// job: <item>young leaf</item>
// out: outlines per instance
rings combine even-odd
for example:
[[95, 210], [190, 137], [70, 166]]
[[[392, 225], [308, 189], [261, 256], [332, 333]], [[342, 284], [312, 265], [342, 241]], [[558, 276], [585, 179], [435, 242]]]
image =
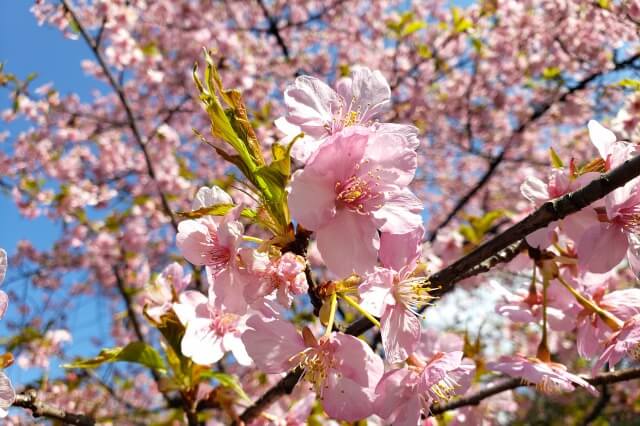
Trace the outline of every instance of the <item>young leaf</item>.
[[63, 365], [63, 368], [95, 368], [106, 362], [125, 362], [136, 363], [158, 371], [162, 373], [166, 373], [166, 367], [161, 357], [154, 348], [142, 342], [132, 342], [124, 347], [120, 347], [104, 349], [94, 358], [78, 360], [72, 363]]
[[205, 379], [212, 379], [218, 382], [221, 386], [230, 388], [238, 394], [242, 398], [250, 402], [249, 396], [245, 393], [240, 384], [235, 376], [228, 374], [214, 371], [210, 370], [204, 370], [199, 375], [200, 380]]
[[552, 167], [558, 169], [558, 168], [562, 168], [564, 167], [563, 163], [561, 159], [556, 152], [552, 147], [551, 148], [550, 146], [549, 151]]

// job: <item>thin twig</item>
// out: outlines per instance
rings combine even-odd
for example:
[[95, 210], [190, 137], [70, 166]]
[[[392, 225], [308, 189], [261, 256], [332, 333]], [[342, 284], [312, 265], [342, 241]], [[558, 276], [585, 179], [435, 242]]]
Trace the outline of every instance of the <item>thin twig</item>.
[[[464, 195], [460, 198], [453, 208], [447, 215], [443, 221], [438, 224], [430, 234], [428, 241], [433, 242], [437, 236], [438, 232], [447, 225], [490, 180], [505, 157], [510, 148], [519, 135], [523, 133], [530, 125], [542, 117], [556, 104], [565, 102], [569, 96], [577, 92], [586, 88], [591, 82], [604, 75], [606, 71], [599, 71], [593, 73], [569, 88], [560, 96], [556, 99], [550, 101], [535, 109], [530, 116], [515, 129], [511, 134], [500, 153], [490, 161], [488, 168], [475, 185]], [[640, 58], [640, 53], [636, 53], [623, 61], [616, 63], [612, 70], [607, 70], [607, 72], [615, 72], [627, 67]]]
[[142, 151], [148, 175], [156, 184], [157, 189], [164, 212], [169, 217], [173, 227], [177, 232], [178, 223], [174, 213], [171, 209], [167, 198], [163, 191], [161, 190], [151, 158], [146, 145], [146, 141], [141, 132], [121, 83], [117, 81], [106, 62], [99, 48], [99, 46], [79, 20], [73, 9], [67, 0], [61, 0], [63, 6], [65, 10], [74, 20], [81, 35], [92, 51], [110, 85], [118, 97], [127, 117], [127, 123], [139, 148]]
[[[477, 405], [485, 399], [496, 394], [521, 387], [528, 386], [519, 379], [510, 379], [497, 384], [492, 384], [479, 391], [446, 404], [432, 406], [430, 411], [432, 415], [438, 415], [451, 410], [471, 405]], [[640, 379], [640, 368], [636, 368], [600, 374], [590, 378], [585, 378], [586, 381], [593, 385], [600, 385], [611, 384], [631, 380]]]
[[96, 422], [92, 417], [82, 414], [72, 413], [68, 412], [63, 409], [51, 404], [39, 400], [36, 390], [32, 389], [17, 395], [13, 406], [24, 408], [30, 410], [32, 413], [33, 417], [44, 417], [49, 419], [61, 421], [65, 424], [85, 426], [93, 426]]

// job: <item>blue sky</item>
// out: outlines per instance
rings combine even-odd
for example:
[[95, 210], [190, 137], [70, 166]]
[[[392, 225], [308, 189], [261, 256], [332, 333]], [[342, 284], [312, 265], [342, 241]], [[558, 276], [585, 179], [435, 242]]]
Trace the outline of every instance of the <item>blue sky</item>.
[[[82, 41], [66, 39], [57, 29], [45, 26], [40, 27], [29, 10], [32, 1], [0, 1], [0, 61], [4, 62], [6, 72], [13, 73], [22, 78], [33, 72], [38, 74], [33, 87], [51, 82], [61, 94], [75, 92], [82, 98], [88, 98], [97, 85], [96, 81], [84, 75], [80, 66], [81, 60], [91, 58], [91, 52]], [[48, 248], [60, 233], [60, 227], [43, 217], [31, 220], [21, 217], [6, 194], [0, 193], [0, 247], [4, 247], [11, 256], [14, 252], [17, 242], [21, 240], [29, 240], [39, 249]], [[92, 336], [106, 337], [109, 325], [108, 308], [96, 297], [77, 300], [75, 309], [68, 314], [74, 340], [68, 353], [90, 355], [96, 353], [96, 348], [89, 343]], [[23, 371], [14, 366], [9, 369], [8, 374], [16, 385], [25, 384], [38, 376], [38, 371]], [[27, 123], [17, 122], [9, 124], [0, 121], [0, 131], [9, 130], [13, 136], [27, 127]], [[0, 96], [0, 111], [10, 105], [7, 90], [2, 90]], [[9, 309], [4, 321], [19, 320], [15, 305]], [[9, 289], [21, 293], [26, 289], [18, 287], [24, 284], [19, 281], [9, 285]], [[0, 143], [0, 149], [7, 151], [11, 142], [11, 136], [4, 144]], [[52, 374], [61, 372], [55, 359], [52, 363]], [[37, 299], [38, 295], [31, 287], [29, 300]], [[0, 337], [7, 337], [4, 333], [0, 323]]]

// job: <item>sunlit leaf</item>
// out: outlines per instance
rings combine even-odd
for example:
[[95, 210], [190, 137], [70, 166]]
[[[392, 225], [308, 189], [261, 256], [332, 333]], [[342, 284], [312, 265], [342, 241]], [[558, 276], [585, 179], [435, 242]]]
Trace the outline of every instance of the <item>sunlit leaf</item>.
[[124, 347], [120, 347], [104, 349], [94, 358], [85, 359], [81, 359], [71, 363], [63, 365], [64, 368], [96, 368], [104, 363], [113, 362], [127, 362], [139, 364], [158, 371], [162, 373], [166, 373], [166, 368], [163, 360], [156, 350], [152, 347], [142, 342], [132, 342]]

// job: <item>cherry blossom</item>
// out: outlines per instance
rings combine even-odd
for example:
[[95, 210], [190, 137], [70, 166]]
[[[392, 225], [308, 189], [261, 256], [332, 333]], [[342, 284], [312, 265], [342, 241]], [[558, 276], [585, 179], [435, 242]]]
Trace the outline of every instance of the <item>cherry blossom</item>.
[[567, 371], [567, 367], [562, 364], [542, 361], [536, 358], [530, 358], [520, 355], [500, 357], [498, 361], [487, 363], [486, 367], [491, 370], [501, 372], [513, 377], [520, 378], [527, 383], [535, 385], [537, 389], [545, 393], [552, 394], [563, 392], [569, 392], [574, 390], [576, 385], [583, 387], [591, 393], [597, 395], [598, 391], [590, 384], [582, 378]]
[[352, 126], [332, 136], [309, 160], [305, 168], [294, 175], [289, 200], [292, 217], [306, 228], [316, 232], [319, 252], [330, 270], [340, 276], [347, 276], [353, 272], [362, 273], [371, 270], [375, 264], [379, 246], [378, 231], [400, 234], [411, 232], [421, 225], [421, 204], [412, 192], [405, 187], [413, 178], [416, 166], [415, 152], [404, 137], [398, 134], [376, 134], [365, 128]]
[[210, 294], [209, 299], [197, 291], [186, 291], [179, 296], [179, 302], [173, 304], [173, 309], [186, 329], [181, 342], [182, 353], [198, 364], [209, 365], [219, 361], [228, 351], [232, 352], [237, 362], [243, 365], [248, 365], [252, 362], [248, 357], [243, 343], [240, 337], [245, 329], [244, 318], [234, 313], [225, 311], [217, 307], [214, 300], [216, 295]]
[[304, 379], [311, 384], [321, 400], [325, 410], [330, 417], [341, 420], [354, 421], [367, 417], [373, 413], [373, 391], [383, 372], [382, 360], [364, 343], [355, 337], [339, 333], [332, 333], [317, 340], [307, 328], [300, 334], [290, 322], [279, 319], [264, 319], [257, 315], [249, 318], [247, 322], [248, 330], [243, 334], [242, 338], [249, 354], [258, 368], [267, 373], [281, 373], [299, 366], [303, 371]]

